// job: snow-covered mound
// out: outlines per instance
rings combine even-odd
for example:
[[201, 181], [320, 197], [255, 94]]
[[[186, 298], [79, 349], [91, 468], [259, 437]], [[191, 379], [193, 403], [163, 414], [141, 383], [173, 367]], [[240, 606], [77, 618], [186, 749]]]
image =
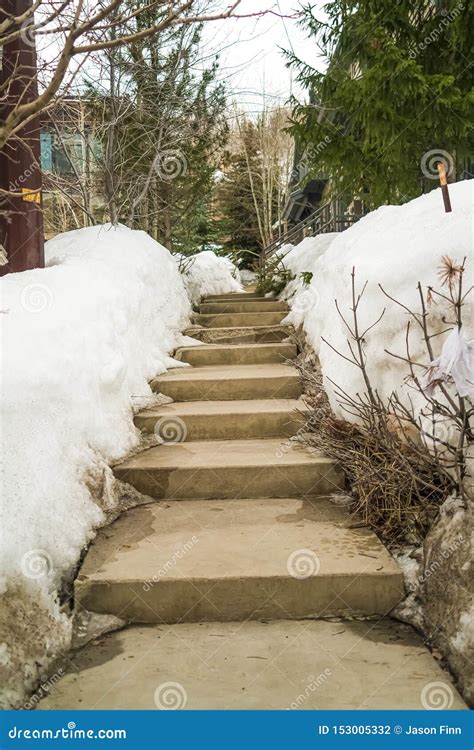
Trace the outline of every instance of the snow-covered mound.
[[2, 452], [5, 466], [2, 483], [0, 592], [4, 598], [3, 614], [15, 623], [17, 641], [10, 642], [8, 634], [0, 636], [0, 670], [6, 669], [7, 675], [0, 678], [4, 690], [1, 701], [5, 706], [17, 700], [23, 684], [33, 684], [58, 646], [67, 642], [70, 624], [53, 597], [57, 586], [72, 571], [83, 548], [104, 518], [103, 507], [114, 504], [114, 497], [106, 491], [112, 477], [108, 464], [126, 453], [139, 442], [133, 423], [132, 403], [151, 396], [148, 380], [175, 364], [170, 356], [189, 320], [190, 305], [177, 265], [169, 252], [143, 232], [102, 226], [67, 232], [46, 244], [47, 268], [9, 275], [2, 279], [2, 348], [4, 359], [1, 406]]
[[[421, 281], [426, 302], [428, 285], [440, 289], [439, 269], [442, 257], [447, 255], [460, 263], [466, 255], [467, 261], [464, 289], [468, 291], [473, 279], [473, 180], [449, 185], [453, 212], [445, 214], [440, 188], [403, 205], [381, 207], [333, 238], [324, 254], [317, 259], [312, 269], [313, 277], [306, 292], [312, 300], [303, 313], [303, 324], [310, 342], [319, 355], [326, 388], [335, 412], [342, 415], [335, 396], [334, 381], [349, 394], [363, 393], [364, 385], [359, 369], [341, 357], [321, 340], [325, 339], [346, 356], [350, 356], [347, 344], [347, 330], [336, 309], [335, 299], [347, 321], [352, 324], [351, 271], [355, 268], [357, 288], [360, 292], [367, 280], [367, 286], [359, 308], [359, 325], [361, 331], [373, 324], [386, 308], [382, 320], [364, 337], [370, 380], [383, 398], [393, 391], [404, 392], [407, 367], [402, 361], [387, 354], [385, 350], [406, 357], [405, 333], [408, 317], [401, 308], [387, 298], [379, 287], [414, 311], [420, 311], [417, 283]], [[427, 356], [420, 329], [412, 324], [410, 332], [410, 353], [414, 361], [427, 364]], [[431, 332], [441, 333], [450, 327], [442, 320], [447, 307], [439, 299], [429, 307]], [[465, 338], [472, 338], [473, 308], [471, 293], [464, 309]], [[439, 355], [447, 334], [432, 339], [435, 356]], [[298, 254], [299, 245], [287, 258]]]
[[253, 284], [256, 280], [256, 274], [255, 272], [250, 270], [250, 269], [245, 268], [243, 269], [239, 269], [240, 274], [241, 282], [245, 285]]
[[213, 251], [208, 250], [198, 253], [185, 261], [183, 277], [190, 300], [195, 305], [206, 295], [222, 294], [243, 291], [239, 271], [229, 258], [217, 256]]
[[312, 237], [307, 237], [298, 244], [286, 252], [282, 261], [285, 268], [290, 271], [294, 278], [289, 282], [279, 297], [290, 302], [291, 310], [285, 322], [297, 326], [301, 325], [310, 309], [317, 303], [317, 297], [314, 293], [314, 284], [312, 288], [305, 278], [306, 273], [314, 277], [315, 266], [318, 259], [324, 254], [338, 233], [328, 233]]

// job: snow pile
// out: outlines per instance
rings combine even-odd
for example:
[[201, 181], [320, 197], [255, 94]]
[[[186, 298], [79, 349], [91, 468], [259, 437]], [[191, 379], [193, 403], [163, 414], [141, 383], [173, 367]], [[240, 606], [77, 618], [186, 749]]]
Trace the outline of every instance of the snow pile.
[[147, 381], [176, 363], [169, 355], [181, 341], [181, 331], [189, 322], [190, 306], [181, 277], [171, 254], [145, 233], [106, 225], [65, 233], [46, 244], [47, 268], [7, 276], [1, 280], [4, 370], [2, 388], [2, 450], [4, 462], [0, 582], [4, 616], [15, 624], [16, 641], [8, 631], [0, 636], [0, 668], [7, 671], [0, 678], [3, 705], [19, 701], [23, 683], [32, 687], [53, 654], [68, 643], [70, 623], [54, 599], [57, 587], [72, 572], [82, 550], [104, 518], [104, 509], [114, 504], [112, 472], [107, 466], [138, 444], [138, 434], [133, 425], [133, 403], [152, 395]]
[[[335, 299], [348, 323], [352, 325], [351, 270], [355, 267], [357, 291], [361, 291], [367, 280], [367, 286], [358, 311], [359, 327], [362, 332], [374, 323], [386, 308], [382, 320], [365, 335], [365, 351], [368, 362], [368, 372], [374, 388], [385, 398], [395, 389], [401, 394], [407, 390], [404, 381], [408, 371], [404, 363], [386, 353], [385, 349], [401, 356], [406, 356], [405, 334], [408, 315], [383, 293], [378, 284], [390, 295], [414, 311], [421, 310], [417, 284], [421, 281], [426, 301], [428, 285], [440, 290], [439, 266], [443, 256], [448, 255], [459, 263], [468, 257], [464, 285], [466, 292], [473, 282], [472, 251], [473, 228], [472, 213], [473, 181], [463, 181], [450, 186], [453, 213], [445, 214], [440, 188], [403, 205], [381, 207], [335, 237], [312, 267], [313, 277], [306, 292], [312, 301], [303, 312], [302, 321], [310, 343], [319, 355], [326, 389], [335, 412], [343, 417], [331, 379], [352, 396], [365, 390], [359, 369], [333, 351], [322, 339], [327, 341], [345, 356], [349, 356], [346, 327], [336, 309]], [[414, 361], [427, 364], [427, 355], [420, 328], [412, 324], [410, 332], [410, 353]], [[447, 325], [443, 321], [447, 306], [438, 298], [429, 308], [432, 333], [446, 332]], [[472, 338], [473, 306], [471, 293], [464, 308], [465, 338]], [[436, 336], [432, 341], [435, 356], [439, 356], [446, 336]], [[305, 240], [289, 254], [296, 257]], [[410, 390], [411, 395], [416, 398], [417, 394]]]
[[275, 253], [275, 255], [279, 257], [279, 258], [283, 258], [287, 256], [293, 249], [294, 245], [290, 243], [285, 243], [279, 247]]
[[197, 305], [204, 296], [243, 291], [239, 271], [229, 258], [217, 256], [214, 252], [209, 250], [197, 254], [181, 261], [183, 265], [183, 278], [188, 295], [193, 305]]
[[[304, 291], [298, 279], [288, 284], [283, 294], [293, 306], [287, 320], [302, 324], [309, 342], [319, 356], [324, 386], [336, 415], [347, 420], [357, 419], [356, 415], [343, 410], [338, 401], [336, 384], [354, 400], [367, 390], [360, 369], [351, 362], [349, 327], [354, 328], [351, 272], [355, 269], [356, 296], [366, 287], [358, 306], [359, 333], [365, 332], [363, 348], [372, 387], [386, 403], [393, 391], [410, 408], [409, 397], [423, 428], [425, 444], [429, 447], [435, 443], [427, 437], [436, 434], [441, 440], [458, 441], [458, 428], [438, 416], [435, 423], [423, 396], [406, 382], [411, 370], [403, 358], [407, 356], [407, 323], [411, 317], [406, 310], [421, 313], [419, 281], [426, 307], [434, 361], [424, 377], [425, 390], [440, 400], [439, 382], [450, 383], [451, 394], [469, 395], [474, 392], [474, 294], [469, 291], [473, 282], [473, 180], [449, 185], [453, 212], [445, 214], [440, 188], [403, 205], [381, 207], [342, 233], [335, 235], [311, 267], [310, 241], [305, 240], [286, 256], [284, 263], [295, 275], [306, 269], [314, 274]], [[449, 662], [468, 701], [473, 700], [474, 688], [468, 666], [474, 651], [473, 631], [471, 546], [473, 501], [452, 497], [445, 501], [420, 550], [398, 557], [404, 572], [409, 596], [394, 611], [394, 615], [417, 626]], [[444, 256], [451, 258], [458, 267], [465, 257], [463, 328], [460, 335], [454, 324], [449, 302], [428, 292], [428, 287], [449, 294], [440, 271]], [[408, 343], [410, 359], [417, 364], [428, 365], [430, 359], [420, 326], [411, 319]], [[473, 477], [472, 447], [467, 453], [467, 468]], [[306, 295], [307, 305], [299, 303], [301, 293]], [[423, 376], [424, 369], [416, 368], [418, 374]], [[336, 308], [335, 300], [347, 326]]]
[[[290, 248], [285, 254], [282, 262], [284, 266], [294, 277], [287, 285], [280, 296], [280, 298], [288, 301], [291, 306], [291, 310], [285, 322], [297, 327], [302, 324], [309, 310], [317, 304], [318, 297], [314, 293], [315, 284], [310, 285], [314, 278], [315, 266], [317, 261], [326, 251], [333, 240], [338, 235], [335, 233], [329, 233], [303, 239], [298, 245]], [[306, 274], [310, 275], [305, 278]]]
[[239, 269], [241, 282], [245, 285], [249, 285], [255, 283], [257, 278], [255, 272], [249, 269], [245, 268], [243, 269]]

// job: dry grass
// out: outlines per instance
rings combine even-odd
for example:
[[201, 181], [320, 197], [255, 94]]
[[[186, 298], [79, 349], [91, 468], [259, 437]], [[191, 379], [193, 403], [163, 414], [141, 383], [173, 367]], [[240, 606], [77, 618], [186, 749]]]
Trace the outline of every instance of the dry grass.
[[416, 446], [412, 439], [407, 441], [394, 424], [391, 414], [381, 406], [378, 410], [372, 405], [363, 404], [353, 405], [359, 412], [360, 423], [356, 424], [336, 418], [331, 409], [322, 385], [320, 371], [300, 361], [298, 365], [304, 381], [306, 397], [312, 409], [303, 440], [338, 462], [344, 470], [354, 501], [353, 508], [377, 534], [389, 543], [416, 543], [422, 540], [431, 526], [440, 506], [453, 488], [454, 484], [440, 467], [436, 459], [421, 442]]

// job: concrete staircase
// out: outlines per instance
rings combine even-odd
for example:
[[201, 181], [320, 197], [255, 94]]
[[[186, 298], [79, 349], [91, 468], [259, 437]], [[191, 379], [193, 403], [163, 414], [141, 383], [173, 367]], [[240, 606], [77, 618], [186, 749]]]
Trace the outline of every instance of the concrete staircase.
[[[47, 708], [164, 708], [156, 694], [162, 685], [175, 685], [184, 708], [285, 708], [298, 699], [311, 674], [325, 671], [324, 689], [304, 691], [304, 708], [419, 708], [421, 691], [428, 680], [447, 679], [408, 627], [384, 618], [403, 596], [403, 579], [397, 564], [372, 532], [354, 521], [330, 496], [343, 490], [343, 472], [334, 462], [288, 439], [303, 428], [307, 408], [301, 398], [301, 382], [291, 361], [296, 355], [295, 346], [285, 340], [286, 305], [248, 293], [209, 297], [201, 304], [195, 326], [187, 332], [208, 343], [180, 349], [175, 356], [193, 367], [173, 369], [153, 380], [153, 389], [173, 398], [173, 403], [143, 411], [135, 417], [137, 428], [160, 437], [165, 442], [115, 466], [115, 475], [154, 500], [131, 510], [97, 535], [86, 556], [75, 586], [76, 605], [98, 614], [114, 615], [128, 621], [128, 628], [73, 656], [71, 669], [40, 707]], [[344, 618], [336, 625], [326, 620]], [[457, 695], [454, 708], [463, 705]]]

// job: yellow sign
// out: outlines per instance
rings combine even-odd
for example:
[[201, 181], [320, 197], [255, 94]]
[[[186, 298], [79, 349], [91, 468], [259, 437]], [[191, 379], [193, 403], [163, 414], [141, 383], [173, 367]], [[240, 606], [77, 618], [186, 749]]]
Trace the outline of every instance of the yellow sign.
[[22, 200], [39, 204], [41, 203], [41, 195], [40, 191], [36, 191], [28, 188], [21, 188], [22, 196]]

